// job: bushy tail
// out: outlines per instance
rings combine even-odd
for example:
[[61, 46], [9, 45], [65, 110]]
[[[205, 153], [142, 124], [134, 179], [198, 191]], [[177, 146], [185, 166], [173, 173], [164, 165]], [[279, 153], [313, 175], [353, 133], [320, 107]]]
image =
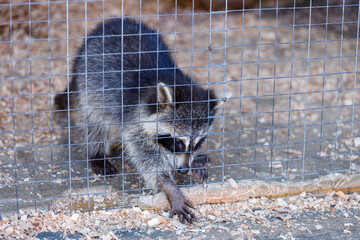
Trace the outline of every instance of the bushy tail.
[[[61, 110], [68, 109], [68, 97], [67, 93], [63, 93], [61, 94], [57, 94], [55, 97], [54, 102], [55, 100], [55, 105], [58, 110]], [[65, 92], [68, 90], [66, 89], [63, 91]]]
[[[72, 79], [69, 85], [69, 91], [67, 87], [64, 89], [63, 93], [58, 94], [56, 95], [54, 100], [55, 102], [55, 107], [59, 110], [63, 110], [68, 109], [69, 105], [71, 110], [72, 109], [72, 105], [74, 101], [73, 101], [76, 94], [75, 93], [77, 89], [76, 87], [75, 80], [76, 79]], [[68, 102], [68, 99], [70, 99], [70, 102]], [[68, 94], [69, 92], [69, 96], [68, 98]]]

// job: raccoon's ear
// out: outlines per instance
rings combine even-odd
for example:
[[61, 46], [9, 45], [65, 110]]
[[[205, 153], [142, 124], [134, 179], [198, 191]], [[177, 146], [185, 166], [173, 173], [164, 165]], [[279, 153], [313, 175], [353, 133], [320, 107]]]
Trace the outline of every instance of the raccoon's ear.
[[174, 90], [165, 84], [160, 82], [157, 87], [157, 96], [158, 102], [159, 104], [164, 106], [165, 107], [170, 106], [172, 105], [168, 103], [173, 103], [173, 99], [174, 99], [173, 95], [174, 95], [173, 91]]
[[218, 99], [212, 107], [212, 110], [215, 110], [221, 107], [227, 100], [228, 99], [232, 96], [232, 93], [230, 92], [225, 92], [221, 94], [217, 93], [218, 94], [213, 93], [212, 99]]

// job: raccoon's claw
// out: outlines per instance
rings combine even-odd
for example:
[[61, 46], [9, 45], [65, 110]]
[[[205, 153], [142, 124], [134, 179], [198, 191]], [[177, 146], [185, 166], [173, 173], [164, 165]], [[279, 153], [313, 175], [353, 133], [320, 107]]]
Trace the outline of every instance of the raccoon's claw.
[[197, 156], [193, 161], [191, 165], [193, 175], [199, 179], [203, 182], [207, 181], [208, 177], [207, 162], [207, 156], [205, 155], [199, 155], [201, 156]]
[[104, 167], [104, 163], [101, 159], [101, 161], [97, 160], [98, 161], [93, 161], [91, 162], [93, 170], [96, 175], [112, 175], [117, 173], [117, 169], [112, 163], [107, 160], [105, 160], [105, 169]]
[[194, 173], [195, 176], [202, 182], [206, 182], [208, 178], [208, 171], [206, 170], [196, 170]]
[[192, 171], [193, 175], [201, 181], [204, 182], [206, 182], [208, 178], [208, 173], [207, 169], [195, 169], [193, 170]]
[[195, 216], [188, 207], [193, 208], [194, 208], [190, 201], [186, 200], [188, 199], [184, 199], [179, 201], [178, 202], [173, 204], [171, 208], [170, 215], [169, 217], [172, 218], [176, 213], [178, 216], [179, 220], [182, 224], [186, 224], [186, 222], [190, 223], [191, 225], [193, 222], [193, 218], [195, 221]]

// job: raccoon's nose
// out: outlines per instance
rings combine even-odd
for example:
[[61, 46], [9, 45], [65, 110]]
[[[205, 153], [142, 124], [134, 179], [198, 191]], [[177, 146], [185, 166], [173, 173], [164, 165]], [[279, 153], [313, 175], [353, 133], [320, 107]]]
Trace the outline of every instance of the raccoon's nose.
[[189, 168], [186, 167], [182, 167], [178, 169], [178, 172], [182, 174], [187, 174], [189, 172]]

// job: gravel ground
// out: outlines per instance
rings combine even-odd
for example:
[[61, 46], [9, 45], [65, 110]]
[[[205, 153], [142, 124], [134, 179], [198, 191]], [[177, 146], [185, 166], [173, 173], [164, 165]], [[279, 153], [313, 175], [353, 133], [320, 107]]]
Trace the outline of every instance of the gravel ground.
[[227, 204], [205, 205], [197, 206], [195, 211], [197, 220], [193, 225], [183, 225], [176, 219], [168, 219], [168, 212], [155, 212], [151, 210], [142, 210], [137, 207], [123, 209], [86, 213], [75, 212], [68, 214], [48, 212], [24, 213], [0, 220], [0, 237], [8, 239], [16, 238], [59, 239], [90, 239], [94, 238], [107, 239], [229, 239], [358, 239], [360, 235], [359, 227], [360, 213], [360, 195], [356, 193], [348, 194], [333, 191], [325, 194], [308, 194], [304, 192], [298, 195], [274, 199], [264, 198], [254, 198], [242, 202]]
[[[292, 10], [280, 11], [277, 19], [275, 11], [265, 11], [232, 12], [227, 15], [227, 31], [225, 31], [225, 14], [221, 12], [210, 15], [202, 10], [195, 10], [193, 27], [191, 16], [177, 16], [177, 23], [174, 16], [161, 16], [157, 25], [157, 17], [143, 17], [143, 21], [160, 31], [171, 49], [183, 50], [173, 54], [177, 63], [184, 71], [197, 77], [201, 83], [209, 84], [219, 92], [232, 92], [232, 96], [225, 105], [224, 110], [215, 121], [212, 134], [206, 147], [212, 160], [209, 171], [209, 183], [223, 182], [230, 178], [237, 179], [270, 179], [282, 181], [295, 181], [314, 178], [329, 172], [360, 170], [359, 149], [360, 145], [359, 84], [359, 74], [355, 75], [357, 41], [353, 38], [354, 30], [352, 24], [343, 26], [345, 30], [353, 29], [352, 34], [341, 34], [341, 24], [334, 24], [326, 31], [326, 25], [307, 25], [309, 17], [305, 12], [297, 11], [295, 24], [301, 24], [293, 28]], [[13, 24], [11, 45], [8, 25], [0, 26], [0, 168], [0, 191], [2, 195], [2, 213], [13, 214], [18, 209], [52, 209], [63, 212], [63, 205], [56, 202], [70, 195], [89, 193], [95, 198], [114, 195], [130, 189], [139, 194], [143, 185], [137, 174], [126, 166], [121, 166], [121, 159], [114, 160], [119, 168], [124, 168], [124, 174], [105, 180], [92, 175], [88, 169], [83, 153], [75, 148], [66, 146], [69, 142], [66, 117], [53, 111], [52, 105], [54, 94], [63, 90], [66, 84], [67, 62], [67, 49], [70, 56], [74, 55], [86, 31], [93, 29], [96, 24], [103, 15], [103, 2], [89, 2], [87, 6], [88, 13], [87, 30], [84, 19], [84, 3], [69, 3], [69, 16], [70, 20], [68, 31], [70, 39], [67, 47], [66, 4], [61, 2], [48, 5], [45, 0], [43, 4], [30, 5], [31, 20], [45, 20], [49, 18], [56, 21], [29, 24], [29, 5], [13, 6], [13, 21], [21, 23]], [[104, 1], [104, 17], [121, 16], [121, 5], [114, 1]], [[124, 11], [127, 16], [138, 16], [140, 8], [137, 1], [124, 1]], [[142, 12], [143, 16], [157, 13], [155, 1], [143, 1]], [[174, 8], [162, 3], [158, 12], [163, 14], [174, 13]], [[187, 176], [179, 179], [179, 184], [192, 185], [199, 182]], [[0, 8], [3, 23], [9, 21], [9, 7]], [[117, 201], [108, 202], [112, 207], [128, 206], [116, 197]], [[338, 22], [340, 17], [329, 14], [329, 22]], [[189, 13], [189, 9], [178, 8], [178, 13]], [[83, 140], [71, 138], [71, 143], [79, 143]], [[349, 21], [357, 21], [353, 16]], [[69, 153], [72, 160], [69, 164]], [[80, 208], [69, 206], [75, 210]], [[315, 21], [325, 21], [321, 18]]]

